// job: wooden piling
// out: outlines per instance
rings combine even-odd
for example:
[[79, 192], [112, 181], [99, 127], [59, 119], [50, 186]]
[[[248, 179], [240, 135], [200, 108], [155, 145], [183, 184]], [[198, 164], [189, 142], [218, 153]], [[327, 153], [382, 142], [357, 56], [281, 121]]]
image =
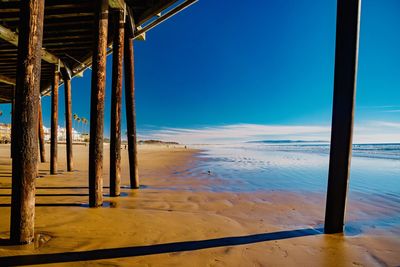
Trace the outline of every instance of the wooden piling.
[[51, 136], [50, 159], [50, 174], [56, 174], [57, 172], [57, 161], [58, 131], [58, 93], [59, 75], [58, 66], [54, 66], [54, 77], [52, 86], [51, 109]]
[[133, 40], [129, 38], [128, 34], [125, 34], [124, 55], [125, 79], [125, 102], [126, 108], [127, 130], [128, 150], [129, 158], [130, 180], [130, 185], [132, 189], [139, 188], [139, 179], [137, 157], [137, 147], [136, 124], [135, 99], [135, 92], [134, 69], [134, 53]]
[[71, 80], [65, 75], [64, 74], [63, 81], [64, 79], [65, 97], [65, 110], [66, 132], [66, 146], [67, 168], [67, 172], [71, 172], [73, 168], [73, 156], [72, 125], [72, 110], [71, 89]]
[[13, 133], [12, 135], [13, 129], [14, 121], [15, 99], [15, 93], [16, 89], [14, 85], [13, 87], [13, 97], [11, 103], [11, 132], [10, 137], [11, 135], [10, 153], [10, 156], [12, 159], [13, 155], [13, 144], [12, 139]]
[[44, 135], [43, 122], [42, 113], [41, 98], [39, 98], [38, 111], [38, 128], [39, 142], [40, 160], [42, 163], [46, 162], [45, 153], [45, 144]]
[[94, 207], [101, 206], [103, 202], [103, 198], [102, 194], [103, 184], [102, 172], [103, 168], [103, 140], [104, 118], [104, 104], [105, 90], [106, 68], [106, 55], [107, 41], [108, 19], [108, 0], [97, 0], [96, 5], [95, 32], [95, 39], [93, 49], [91, 91], [91, 102], [90, 125], [89, 167], [89, 206]]
[[120, 194], [121, 174], [120, 176], [121, 168], [121, 104], [122, 100], [123, 64], [124, 42], [124, 24], [125, 19], [123, 10], [119, 10], [115, 12], [113, 23], [114, 36], [113, 41], [113, 58], [112, 81], [111, 117], [110, 144], [110, 196], [119, 196]]
[[34, 237], [35, 193], [35, 180], [37, 172], [38, 150], [37, 144], [38, 140], [38, 107], [40, 82], [43, 28], [44, 8], [44, 0], [28, 0], [26, 1], [20, 1], [20, 8], [18, 52], [16, 83], [16, 89], [14, 121], [19, 123], [14, 123], [12, 135], [13, 149], [14, 150], [12, 164], [12, 189], [11, 208], [10, 239], [13, 244], [22, 244], [31, 242]]
[[334, 87], [333, 109], [331, 139], [329, 174], [326, 208], [325, 219], [325, 233], [338, 233], [343, 232], [345, 210], [352, 149], [352, 139], [356, 83], [358, 58], [359, 26], [361, 0], [338, 0], [337, 13], [336, 46], [335, 64]]

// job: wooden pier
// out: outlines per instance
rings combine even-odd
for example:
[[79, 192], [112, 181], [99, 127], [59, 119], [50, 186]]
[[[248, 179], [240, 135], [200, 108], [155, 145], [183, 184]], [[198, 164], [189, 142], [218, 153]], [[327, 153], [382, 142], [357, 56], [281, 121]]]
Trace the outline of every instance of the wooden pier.
[[[193, 4], [196, 0], [179, 1], [167, 0], [148, 1], [144, 0], [83, 0], [79, 1], [61, 0], [51, 1], [37, 0], [17, 1], [0, 1], [0, 103], [13, 103], [12, 120], [12, 189], [10, 239], [14, 244], [25, 244], [31, 242], [34, 237], [35, 205], [35, 180], [38, 174], [37, 167], [40, 153], [40, 161], [45, 162], [44, 140], [41, 98], [51, 94], [51, 128], [50, 173], [57, 176], [58, 96], [58, 88], [63, 85], [65, 92], [65, 104], [67, 171], [73, 171], [72, 94], [71, 79], [77, 77], [90, 67], [92, 68], [90, 112], [89, 174], [89, 207], [103, 206], [103, 147], [106, 70], [107, 55], [113, 53], [111, 117], [110, 181], [110, 196], [119, 196], [121, 181], [121, 118], [122, 92], [125, 87], [125, 96], [130, 176], [130, 187], [137, 190], [140, 186], [138, 168], [135, 99], [135, 89], [134, 40], [144, 39], [146, 32], [180, 11]], [[356, 81], [360, 8], [360, 0], [338, 0], [333, 114], [331, 147], [325, 228], [325, 233], [337, 233], [343, 231], [346, 196], [350, 166]], [[123, 73], [126, 78], [123, 86]]]

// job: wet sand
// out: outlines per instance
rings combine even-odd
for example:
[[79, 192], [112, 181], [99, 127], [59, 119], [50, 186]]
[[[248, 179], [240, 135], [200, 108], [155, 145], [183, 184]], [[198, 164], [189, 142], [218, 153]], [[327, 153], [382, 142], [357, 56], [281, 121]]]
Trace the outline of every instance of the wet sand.
[[[59, 145], [59, 175], [49, 176], [49, 163], [39, 164], [40, 177], [37, 181], [36, 233], [37, 237], [34, 244], [23, 246], [8, 246], [6, 240], [9, 234], [11, 161], [9, 157], [9, 146], [0, 144], [0, 239], [0, 266], [51, 263], [45, 266], [90, 266], [94, 265], [111, 266], [400, 266], [400, 225], [388, 231], [379, 227], [363, 231], [354, 227], [345, 235], [321, 235], [324, 212], [324, 193], [303, 195], [289, 192], [275, 191], [248, 193], [226, 192], [213, 192], [209, 190], [211, 184], [224, 182], [209, 178], [206, 173], [200, 178], [189, 174], [198, 159], [195, 154], [199, 151], [170, 146], [139, 146], [139, 170], [143, 187], [139, 190], [129, 190], [127, 151], [122, 149], [122, 196], [114, 198], [108, 196], [108, 188], [104, 189], [104, 206], [100, 208], [88, 208], [87, 171], [88, 146], [74, 146], [74, 173], [65, 173], [65, 146]], [[371, 219], [375, 210], [381, 212], [386, 207], [378, 205], [374, 206], [355, 200], [348, 204], [348, 223]], [[105, 145], [104, 185], [108, 187], [108, 146]], [[386, 211], [397, 217], [399, 211]]]

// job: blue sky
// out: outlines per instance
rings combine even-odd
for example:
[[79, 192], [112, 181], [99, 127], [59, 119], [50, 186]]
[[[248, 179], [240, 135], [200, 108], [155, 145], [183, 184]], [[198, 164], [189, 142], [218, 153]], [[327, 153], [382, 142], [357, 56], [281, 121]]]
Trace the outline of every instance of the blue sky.
[[[234, 0], [230, 1], [200, 0], [199, 2], [149, 32], [146, 41], [135, 43], [136, 64], [136, 90], [138, 130], [142, 138], [157, 137], [192, 143], [205, 132], [210, 135], [225, 133], [226, 128], [238, 130], [231, 132], [237, 140], [244, 139], [244, 133], [257, 129], [261, 132], [252, 138], [263, 138], [284, 139], [288, 137], [329, 139], [332, 103], [336, 13], [336, 1], [330, 0], [244, 1]], [[400, 142], [400, 94], [400, 37], [398, 33], [400, 4], [399, 0], [363, 0], [362, 11], [356, 113], [356, 141]], [[86, 71], [84, 77], [72, 80], [73, 112], [89, 119], [90, 97], [90, 71]], [[105, 136], [109, 135], [111, 68], [111, 56], [107, 62], [108, 71], [105, 120]], [[50, 126], [50, 96], [43, 99], [44, 126]], [[323, 127], [323, 133], [304, 134], [299, 127], [318, 127]], [[60, 125], [64, 125], [63, 88], [60, 88]], [[278, 131], [268, 135], [269, 127], [280, 127], [287, 130], [291, 127], [289, 132]], [[8, 112], [4, 111], [3, 121], [8, 121]], [[122, 129], [126, 129], [124, 114]], [[3, 104], [2, 110], [7, 111], [8, 107]], [[192, 134], [190, 138], [186, 134], [189, 129]]]

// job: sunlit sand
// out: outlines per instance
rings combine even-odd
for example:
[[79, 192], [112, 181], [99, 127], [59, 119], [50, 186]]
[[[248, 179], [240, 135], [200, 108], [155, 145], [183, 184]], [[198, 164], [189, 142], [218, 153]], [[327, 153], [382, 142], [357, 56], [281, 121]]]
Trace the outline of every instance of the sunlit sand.
[[[129, 190], [127, 151], [122, 148], [122, 195], [111, 199], [108, 195], [108, 145], [105, 145], [104, 172], [104, 204], [102, 208], [89, 208], [87, 183], [88, 146], [74, 145], [74, 173], [65, 172], [65, 146], [59, 145], [58, 175], [49, 176], [49, 163], [40, 163], [36, 194], [36, 217], [35, 224], [36, 238], [34, 244], [22, 246], [8, 246], [7, 242], [10, 216], [11, 170], [8, 145], [0, 145], [0, 229], [2, 241], [0, 245], [0, 266], [51, 263], [56, 266], [106, 265], [115, 266], [386, 266], [399, 265], [400, 245], [397, 228], [395, 234], [380, 230], [365, 232], [349, 229], [345, 235], [322, 235], [325, 197], [324, 192], [304, 195], [277, 191], [245, 193], [237, 192], [214, 192], [210, 189], [213, 183], [223, 187], [224, 181], [212, 178], [205, 174], [193, 175], [192, 170], [199, 160], [196, 150], [186, 149], [182, 146], [139, 145], [139, 168], [142, 186], [140, 190]], [[352, 201], [349, 206], [346, 220], [350, 221], [362, 218], [362, 210], [381, 210], [386, 208]]]

